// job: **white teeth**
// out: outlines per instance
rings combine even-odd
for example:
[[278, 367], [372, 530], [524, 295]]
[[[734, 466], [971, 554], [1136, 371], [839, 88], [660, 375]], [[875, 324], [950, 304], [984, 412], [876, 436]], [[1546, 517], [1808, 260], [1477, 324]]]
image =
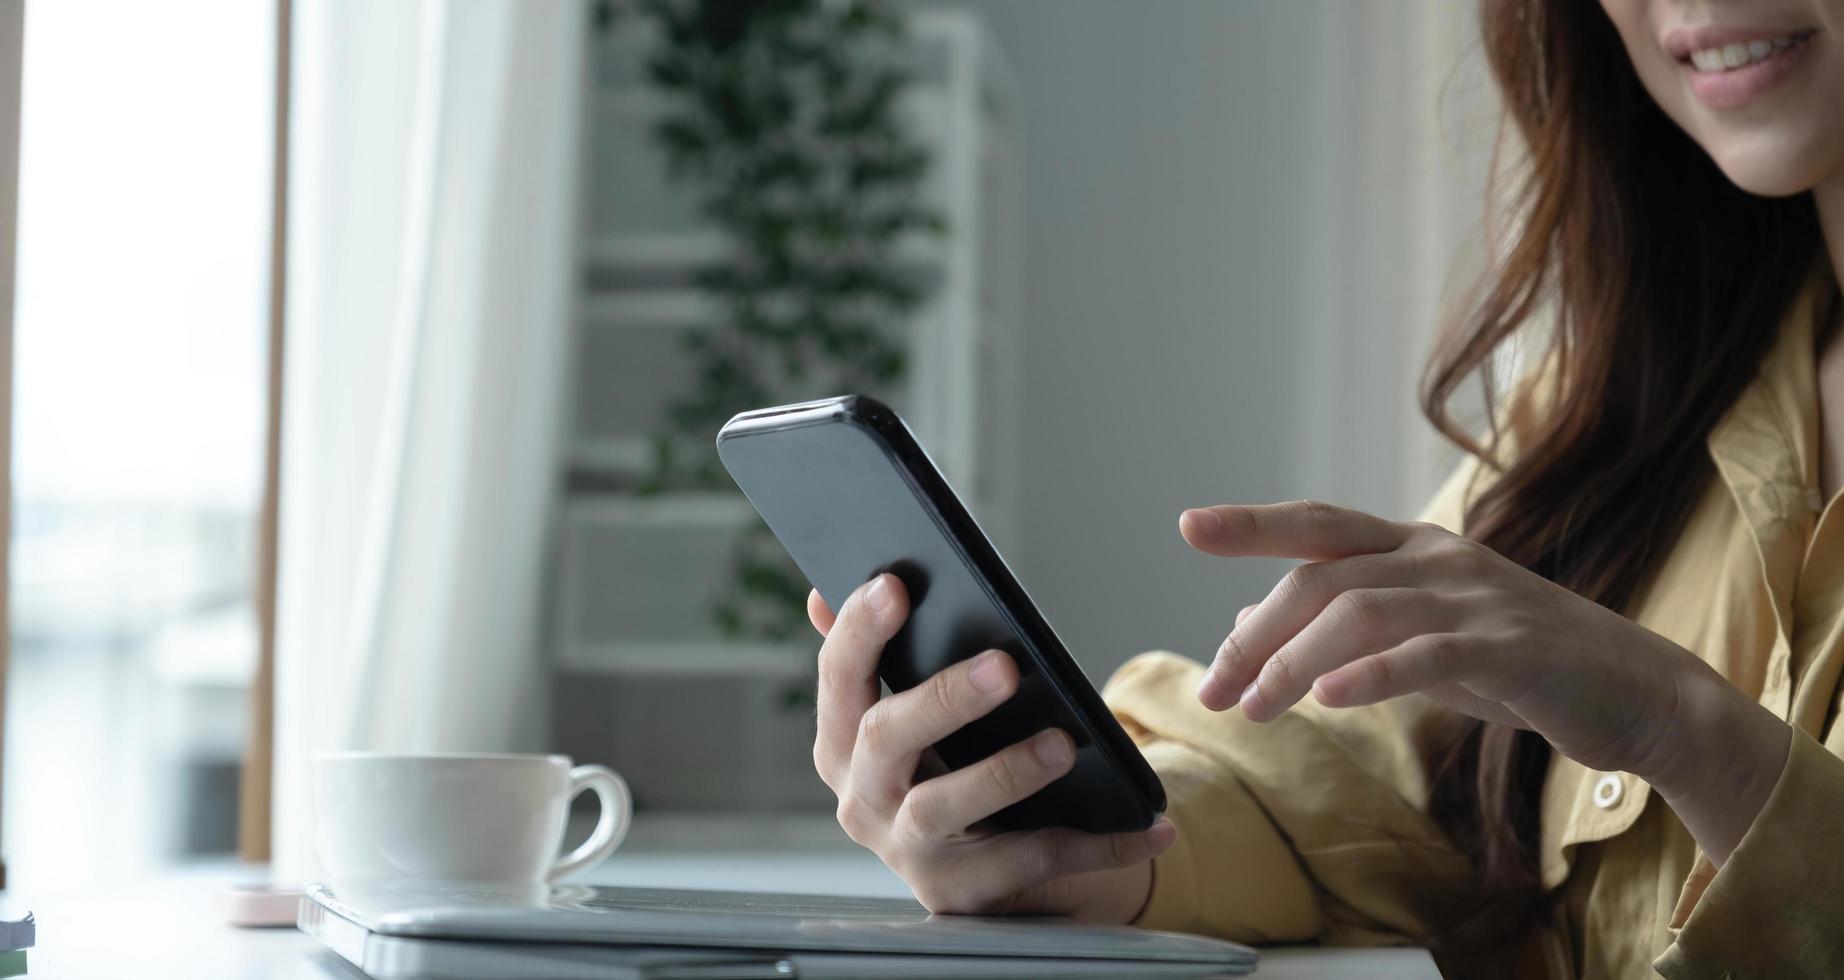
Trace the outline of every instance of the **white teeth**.
[[1752, 63], [1766, 59], [1803, 41], [1807, 32], [1766, 40], [1759, 40], [1746, 43], [1736, 43], [1691, 52], [1689, 60], [1698, 71], [1715, 72], [1738, 69]]

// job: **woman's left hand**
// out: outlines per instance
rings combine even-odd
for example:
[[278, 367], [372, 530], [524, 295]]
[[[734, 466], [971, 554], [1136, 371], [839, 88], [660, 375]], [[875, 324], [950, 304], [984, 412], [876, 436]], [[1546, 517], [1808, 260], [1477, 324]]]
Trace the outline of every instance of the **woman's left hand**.
[[[1353, 707], [1419, 692], [1474, 718], [1536, 731], [1562, 754], [1594, 770], [1632, 772], [1661, 790], [1696, 834], [1698, 821], [1681, 810], [1716, 806], [1705, 851], [1725, 856], [1752, 819], [1786, 756], [1786, 726], [1743, 696], [1699, 658], [1663, 637], [1504, 558], [1489, 548], [1432, 525], [1398, 523], [1318, 502], [1252, 506], [1226, 505], [1185, 511], [1179, 529], [1191, 546], [1217, 556], [1261, 556], [1303, 559], [1260, 604], [1243, 610], [1199, 687], [1200, 702], [1216, 711], [1237, 703], [1254, 722], [1271, 720], [1310, 693], [1325, 707]], [[1769, 766], [1758, 803], [1735, 821], [1732, 779], [1714, 783], [1699, 760], [1703, 750], [1739, 738], [1759, 751], [1743, 754], [1735, 777], [1753, 786]], [[1703, 804], [1701, 797], [1727, 795], [1731, 801]], [[1681, 723], [1696, 718], [1703, 729]]]

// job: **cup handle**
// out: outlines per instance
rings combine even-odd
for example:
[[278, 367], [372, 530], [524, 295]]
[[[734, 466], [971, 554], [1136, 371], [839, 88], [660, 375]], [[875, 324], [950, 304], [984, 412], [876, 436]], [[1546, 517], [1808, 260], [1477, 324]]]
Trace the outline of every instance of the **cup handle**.
[[626, 836], [632, 821], [632, 798], [628, 786], [620, 776], [606, 767], [598, 765], [582, 765], [570, 770], [570, 800], [586, 790], [595, 791], [600, 803], [600, 813], [596, 826], [586, 841], [552, 866], [546, 877], [547, 882], [554, 882], [600, 863], [616, 850]]

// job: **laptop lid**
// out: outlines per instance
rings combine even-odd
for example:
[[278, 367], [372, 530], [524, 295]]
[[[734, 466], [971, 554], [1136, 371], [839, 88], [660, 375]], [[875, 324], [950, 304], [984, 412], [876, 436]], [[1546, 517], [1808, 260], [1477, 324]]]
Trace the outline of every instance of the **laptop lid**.
[[935, 916], [909, 900], [721, 891], [563, 885], [510, 890], [443, 883], [384, 881], [309, 887], [303, 911], [303, 927], [314, 906], [382, 936], [550, 943], [904, 954], [918, 954], [1214, 964], [1229, 972], [1244, 972], [1257, 960], [1254, 950], [1220, 940], [1117, 926], [1088, 925], [1061, 918]]

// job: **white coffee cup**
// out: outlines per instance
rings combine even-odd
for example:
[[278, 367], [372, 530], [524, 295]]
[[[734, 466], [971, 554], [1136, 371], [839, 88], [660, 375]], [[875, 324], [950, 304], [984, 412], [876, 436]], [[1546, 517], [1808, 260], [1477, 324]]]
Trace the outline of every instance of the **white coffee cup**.
[[[624, 781], [610, 769], [596, 765], [573, 766], [568, 756], [507, 754], [324, 752], [313, 757], [315, 840], [325, 874], [331, 881], [393, 878], [432, 879], [510, 885], [552, 882], [600, 863], [620, 845], [632, 821], [632, 797]], [[560, 859], [569, 802], [583, 791], [595, 791], [600, 801], [600, 816], [587, 841]]]

